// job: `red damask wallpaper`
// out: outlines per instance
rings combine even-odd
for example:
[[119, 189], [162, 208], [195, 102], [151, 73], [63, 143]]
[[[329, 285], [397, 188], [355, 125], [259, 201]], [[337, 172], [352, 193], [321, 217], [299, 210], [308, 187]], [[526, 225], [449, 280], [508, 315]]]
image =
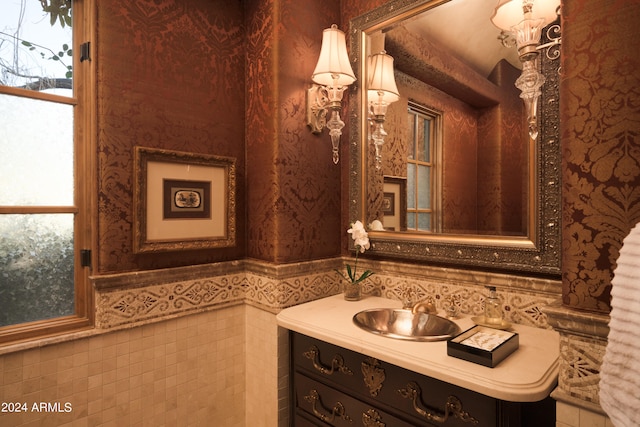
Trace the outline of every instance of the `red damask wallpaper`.
[[[335, 22], [346, 31], [349, 20], [387, 2], [380, 0], [319, 1], [315, 0], [139, 0], [132, 2], [101, 0], [97, 4], [98, 123], [98, 273], [160, 268], [250, 257], [280, 263], [334, 256], [347, 249], [346, 225], [348, 173], [347, 127], [342, 139], [341, 162], [336, 168], [331, 162], [328, 135], [311, 135], [304, 125], [305, 90], [319, 51], [322, 30]], [[561, 125], [563, 160], [563, 303], [579, 309], [608, 312], [611, 277], [622, 241], [632, 226], [640, 220], [640, 79], [638, 75], [640, 44], [640, 6], [636, 0], [563, 0], [563, 27], [561, 95]], [[132, 253], [133, 149], [135, 145], [237, 157], [237, 242], [236, 248], [139, 256]]]
[[[319, 135], [313, 135], [307, 128], [305, 118], [306, 89], [311, 85], [311, 76], [319, 55], [323, 30], [335, 23], [344, 30], [339, 18], [339, 1], [290, 0], [280, 1], [251, 0], [246, 3], [248, 36], [247, 67], [247, 191], [248, 257], [279, 263], [284, 263], [339, 256], [341, 235], [340, 218], [341, 195], [340, 178], [341, 167], [332, 163], [330, 139], [326, 130]], [[349, 139], [347, 134], [342, 137], [343, 149]]]
[[[245, 156], [244, 152], [245, 116], [244, 68], [245, 50], [242, 3], [223, 0], [140, 0], [132, 1], [97, 0], [97, 37], [92, 45], [96, 47], [98, 92], [97, 115], [98, 139], [98, 256], [95, 265], [99, 273], [162, 268], [241, 258], [245, 255]], [[133, 149], [136, 145], [155, 148], [235, 157], [237, 161], [236, 247], [216, 250], [137, 255], [132, 252], [133, 232]]]
[[597, 1], [589, 0], [563, 0], [563, 22], [561, 94], [561, 132], [563, 155], [563, 303], [575, 308], [608, 312], [612, 273], [623, 239], [640, 219], [640, 33], [640, 3], [636, 0]]

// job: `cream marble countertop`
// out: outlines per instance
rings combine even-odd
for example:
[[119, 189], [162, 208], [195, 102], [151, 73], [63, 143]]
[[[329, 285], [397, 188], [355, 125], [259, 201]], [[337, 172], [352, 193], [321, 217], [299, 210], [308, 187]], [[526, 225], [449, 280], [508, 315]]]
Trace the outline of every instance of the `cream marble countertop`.
[[[432, 342], [420, 342], [399, 340], [381, 336], [362, 330], [353, 323], [352, 318], [358, 311], [375, 308], [401, 308], [399, 301], [369, 296], [355, 302], [347, 302], [340, 294], [285, 309], [277, 315], [277, 322], [279, 326], [401, 367], [440, 380], [502, 400], [517, 402], [532, 402], [541, 400], [548, 396], [557, 384], [559, 356], [559, 334], [554, 331], [514, 324], [512, 330], [519, 334], [519, 348], [494, 368], [487, 367], [447, 355], [446, 341]], [[463, 331], [475, 325], [469, 316], [454, 320]]]

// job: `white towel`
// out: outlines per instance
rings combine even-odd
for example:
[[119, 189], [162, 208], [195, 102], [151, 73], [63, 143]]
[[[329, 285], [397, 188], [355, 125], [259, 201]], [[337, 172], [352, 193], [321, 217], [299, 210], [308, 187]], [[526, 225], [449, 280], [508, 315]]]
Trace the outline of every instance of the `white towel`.
[[624, 240], [612, 281], [612, 297], [608, 341], [600, 372], [600, 404], [616, 427], [638, 427], [640, 418], [640, 224], [637, 224]]

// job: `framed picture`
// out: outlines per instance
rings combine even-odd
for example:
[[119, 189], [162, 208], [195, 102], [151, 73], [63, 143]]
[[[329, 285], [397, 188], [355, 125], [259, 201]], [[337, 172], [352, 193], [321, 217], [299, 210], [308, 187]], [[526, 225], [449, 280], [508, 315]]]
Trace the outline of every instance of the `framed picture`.
[[202, 249], [235, 246], [235, 158], [155, 149], [135, 146], [134, 157], [135, 170], [134, 191], [134, 253]]
[[396, 198], [398, 194], [395, 190], [390, 192], [383, 192], [383, 214], [386, 216], [394, 216], [396, 213], [395, 207], [396, 203]]
[[384, 176], [382, 209], [383, 217], [383, 225], [386, 230], [396, 230], [394, 231], [406, 230], [407, 224], [407, 206], [406, 179], [398, 177]]

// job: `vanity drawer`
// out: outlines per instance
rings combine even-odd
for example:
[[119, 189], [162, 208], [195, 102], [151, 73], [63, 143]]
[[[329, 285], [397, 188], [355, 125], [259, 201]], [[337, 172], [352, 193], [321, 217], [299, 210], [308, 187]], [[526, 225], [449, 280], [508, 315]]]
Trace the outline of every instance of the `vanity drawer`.
[[390, 427], [412, 427], [431, 426], [431, 424], [419, 424], [402, 420], [375, 407], [345, 394], [317, 381], [298, 373], [294, 377], [295, 388], [294, 397], [296, 427], [312, 425], [317, 426], [343, 426]]
[[362, 355], [340, 347], [301, 334], [295, 333], [291, 335], [292, 345], [292, 360], [295, 371], [301, 372], [307, 376], [314, 378], [338, 388], [345, 388], [353, 392], [361, 394], [365, 393], [365, 385], [363, 381], [360, 364], [363, 357]]
[[496, 426], [500, 404], [498, 400], [457, 386], [415, 373], [385, 362], [297, 333], [292, 338], [294, 370], [393, 414], [402, 414], [417, 423], [429, 421], [437, 425], [457, 427], [482, 426]]

